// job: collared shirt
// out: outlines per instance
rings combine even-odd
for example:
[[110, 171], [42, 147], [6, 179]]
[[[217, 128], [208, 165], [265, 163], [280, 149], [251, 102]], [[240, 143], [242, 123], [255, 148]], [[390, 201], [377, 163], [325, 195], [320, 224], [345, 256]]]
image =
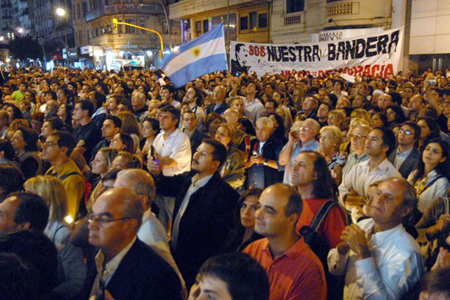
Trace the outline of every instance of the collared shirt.
[[319, 145], [318, 141], [314, 139], [311, 140], [307, 142], [302, 146], [298, 143], [297, 143], [292, 151], [289, 161], [290, 162], [286, 165], [283, 179], [283, 183], [290, 184], [291, 184], [290, 180], [291, 180], [292, 167], [294, 164], [296, 158], [301, 152], [306, 151], [316, 151]]
[[[435, 180], [439, 174], [434, 170], [433, 170], [428, 174], [428, 178], [425, 184], [425, 189], [418, 196], [418, 203], [417, 207], [421, 213], [425, 213], [426, 211], [437, 198], [447, 196], [447, 192], [450, 184], [447, 178], [443, 176], [439, 179]], [[417, 170], [413, 171], [408, 177], [408, 181], [414, 186], [413, 180]], [[432, 185], [429, 184], [435, 181]]]
[[329, 251], [328, 258], [328, 265], [330, 272], [334, 275], [345, 275], [344, 299], [399, 299], [414, 287], [421, 277], [424, 271], [424, 261], [417, 243], [405, 230], [401, 224], [391, 229], [373, 234], [374, 223], [373, 219], [366, 219], [357, 224], [360, 228], [364, 230], [369, 241], [369, 246], [371, 253], [371, 257], [357, 261], [357, 255], [351, 250], [345, 255], [340, 255], [336, 248]]
[[369, 158], [368, 154], [364, 153], [358, 157], [356, 153], [352, 151], [348, 156], [344, 168], [343, 166], [342, 174], [342, 178], [346, 177], [350, 170], [354, 168], [354, 166], [355, 166], [361, 162], [368, 160]]
[[410, 149], [402, 153], [397, 149], [397, 152], [394, 161], [394, 166], [398, 171], [405, 160], [411, 153], [414, 148], [415, 147], [411, 147]]
[[214, 174], [212, 174], [201, 179], [198, 179], [198, 173], [192, 178], [192, 182], [186, 193], [180, 206], [176, 216], [173, 225], [171, 242], [174, 250], [176, 247], [181, 219], [185, 212], [189, 203], [190, 197], [198, 190], [207, 184]]
[[121, 262], [125, 256], [129, 251], [136, 240], [136, 237], [124, 248], [112, 259], [108, 263], [104, 264], [105, 260], [105, 256], [101, 249], [95, 257], [97, 273], [91, 292], [91, 296], [95, 295], [100, 286], [100, 280], [104, 281], [104, 286], [106, 286], [112, 277], [119, 266]]
[[154, 140], [153, 145], [158, 156], [165, 157], [170, 157], [178, 163], [171, 167], [163, 168], [162, 172], [164, 176], [173, 176], [181, 174], [190, 171], [191, 167], [191, 150], [189, 137], [178, 129], [177, 129], [166, 139], [164, 139], [164, 132], [159, 133]]
[[261, 117], [262, 117], [264, 107], [262, 103], [257, 99], [254, 99], [254, 101], [250, 102], [246, 99], [244, 101], [244, 106], [245, 108], [244, 113], [247, 118], [255, 125], [256, 125], [256, 121]]
[[327, 298], [327, 288], [323, 266], [318, 258], [301, 238], [289, 248], [286, 252], [274, 259], [270, 251], [268, 238], [265, 238], [251, 243], [243, 252], [248, 254], [258, 262], [266, 271], [269, 279], [270, 287], [270, 300], [291, 299], [319, 300]]
[[358, 195], [365, 196], [367, 192], [370, 185], [374, 182], [386, 179], [392, 177], [402, 178], [401, 174], [397, 171], [393, 165], [386, 159], [377, 166], [377, 167], [370, 171], [370, 160], [365, 161], [360, 163], [350, 170], [347, 176], [343, 177], [343, 181], [339, 187], [339, 200], [343, 203], [343, 199], [349, 192], [352, 188], [356, 191]]

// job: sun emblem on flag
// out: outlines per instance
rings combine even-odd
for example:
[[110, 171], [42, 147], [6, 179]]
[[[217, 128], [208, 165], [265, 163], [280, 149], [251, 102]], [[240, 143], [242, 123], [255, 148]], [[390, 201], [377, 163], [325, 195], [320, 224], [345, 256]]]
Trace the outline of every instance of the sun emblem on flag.
[[197, 47], [193, 49], [193, 52], [194, 56], [198, 57], [199, 56], [201, 51], [200, 52], [200, 47]]

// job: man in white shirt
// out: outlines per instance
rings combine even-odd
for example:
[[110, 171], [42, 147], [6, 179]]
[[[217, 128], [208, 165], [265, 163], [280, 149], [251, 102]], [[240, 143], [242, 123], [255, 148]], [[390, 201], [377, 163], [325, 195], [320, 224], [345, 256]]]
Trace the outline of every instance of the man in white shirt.
[[[165, 176], [169, 177], [182, 174], [190, 171], [192, 154], [189, 137], [178, 129], [178, 124], [180, 117], [180, 111], [169, 105], [160, 109], [160, 127], [162, 131], [156, 137], [153, 143], [156, 154], [153, 158], [150, 151], [148, 159], [148, 169], [152, 174], [157, 175], [161, 173]], [[164, 197], [157, 197], [155, 202], [160, 211], [158, 216], [165, 228], [169, 229], [169, 222], [172, 216], [174, 207], [174, 198]]]
[[352, 218], [356, 221], [360, 215], [366, 194], [371, 183], [391, 177], [396, 177], [401, 178], [400, 174], [395, 168], [387, 159], [387, 154], [395, 145], [395, 136], [391, 129], [383, 127], [377, 127], [368, 134], [365, 144], [365, 153], [369, 154], [369, 159], [358, 164], [344, 177], [339, 189], [339, 201], [352, 211]]
[[244, 101], [244, 107], [245, 105], [244, 113], [247, 118], [254, 124], [256, 124], [257, 119], [258, 119], [263, 116], [264, 108], [263, 104], [256, 98], [256, 95], [257, 91], [256, 84], [253, 82], [249, 82], [246, 88], [246, 98]]
[[406, 232], [402, 224], [402, 218], [407, 217], [417, 204], [417, 199], [414, 188], [403, 178], [390, 178], [379, 183], [376, 194], [366, 204], [365, 210], [370, 219], [366, 219], [347, 227], [342, 234], [342, 242], [328, 253], [328, 266], [331, 273], [335, 275], [345, 275], [344, 299], [400, 299], [410, 291], [420, 279], [424, 271], [424, 262], [418, 245], [414, 238]]

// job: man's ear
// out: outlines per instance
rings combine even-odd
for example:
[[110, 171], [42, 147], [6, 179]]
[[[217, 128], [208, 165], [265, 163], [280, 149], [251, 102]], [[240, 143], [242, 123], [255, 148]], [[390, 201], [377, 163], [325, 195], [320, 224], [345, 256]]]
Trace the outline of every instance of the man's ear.
[[300, 216], [298, 213], [295, 213], [291, 214], [288, 218], [288, 222], [290, 225], [291, 223], [294, 228], [295, 229], [297, 222]]
[[213, 160], [213, 167], [217, 168], [216, 169], [216, 172], [219, 168], [221, 163], [219, 160], [215, 160], [214, 162]]
[[403, 206], [401, 207], [401, 211], [400, 215], [402, 219], [403, 218], [407, 216], [412, 212], [413, 208], [409, 206]]

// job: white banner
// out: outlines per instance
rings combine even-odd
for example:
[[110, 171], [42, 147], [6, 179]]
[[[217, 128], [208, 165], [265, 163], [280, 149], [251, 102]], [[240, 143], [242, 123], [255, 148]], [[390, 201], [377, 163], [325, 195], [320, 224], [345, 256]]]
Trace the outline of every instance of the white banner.
[[403, 45], [403, 28], [381, 32], [337, 41], [302, 44], [267, 44], [231, 42], [231, 71], [233, 75], [242, 72], [254, 72], [259, 76], [266, 74], [276, 74], [281, 73], [287, 77], [293, 70], [304, 71], [316, 77], [325, 77], [332, 73], [340, 72], [347, 77], [351, 77], [367, 75], [386, 77], [397, 72]]

